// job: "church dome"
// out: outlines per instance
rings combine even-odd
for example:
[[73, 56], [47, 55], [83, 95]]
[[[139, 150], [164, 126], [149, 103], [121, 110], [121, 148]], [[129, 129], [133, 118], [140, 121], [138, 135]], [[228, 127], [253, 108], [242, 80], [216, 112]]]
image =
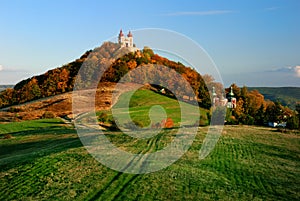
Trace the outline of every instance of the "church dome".
[[122, 31], [122, 30], [121, 28], [119, 35], [120, 36], [124, 36], [124, 35]]
[[128, 37], [133, 37], [131, 32], [130, 30], [127, 36]]

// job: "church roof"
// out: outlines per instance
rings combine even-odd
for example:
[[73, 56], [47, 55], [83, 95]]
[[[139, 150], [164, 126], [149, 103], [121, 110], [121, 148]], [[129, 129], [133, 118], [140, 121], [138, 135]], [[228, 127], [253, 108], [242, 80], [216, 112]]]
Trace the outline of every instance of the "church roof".
[[133, 37], [131, 32], [130, 30], [127, 36], [128, 37]]
[[121, 28], [119, 35], [120, 36], [124, 36], [124, 35], [122, 31], [122, 30]]

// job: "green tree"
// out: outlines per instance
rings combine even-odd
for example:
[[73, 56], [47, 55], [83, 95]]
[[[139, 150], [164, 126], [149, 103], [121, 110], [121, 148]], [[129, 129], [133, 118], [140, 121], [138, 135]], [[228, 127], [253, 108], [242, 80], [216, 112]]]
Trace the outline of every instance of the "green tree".
[[293, 116], [292, 114], [292, 116], [288, 118], [286, 127], [290, 129], [298, 129], [299, 127], [299, 119], [297, 115], [296, 114], [295, 112]]
[[264, 105], [262, 103], [260, 107], [257, 111], [255, 117], [255, 124], [258, 125], [264, 125], [265, 117]]
[[278, 102], [272, 103], [274, 102], [270, 103], [267, 107], [265, 115], [266, 115], [266, 120], [270, 122], [277, 122], [281, 120], [282, 112], [282, 107], [280, 103]]

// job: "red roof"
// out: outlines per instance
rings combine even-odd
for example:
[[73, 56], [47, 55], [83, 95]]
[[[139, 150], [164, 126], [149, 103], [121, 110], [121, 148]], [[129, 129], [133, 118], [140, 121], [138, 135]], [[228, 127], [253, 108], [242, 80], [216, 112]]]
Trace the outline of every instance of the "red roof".
[[122, 30], [121, 28], [119, 35], [120, 36], [124, 36], [124, 35], [122, 31]]
[[128, 36], [127, 34], [128, 37], [132, 37], [132, 34], [129, 30]]

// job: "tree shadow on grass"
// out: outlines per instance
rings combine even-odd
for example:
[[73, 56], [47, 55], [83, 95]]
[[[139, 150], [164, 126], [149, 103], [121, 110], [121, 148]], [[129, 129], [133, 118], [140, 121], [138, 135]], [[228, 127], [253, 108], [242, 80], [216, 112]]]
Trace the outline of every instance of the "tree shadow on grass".
[[13, 135], [11, 136], [15, 137], [21, 137], [33, 135], [46, 135], [51, 134], [55, 135], [70, 134], [76, 134], [76, 131], [72, 128], [61, 126], [50, 126], [48, 127], [39, 127], [41, 128], [33, 127], [26, 127], [31, 130], [29, 130], [17, 132], [12, 132], [7, 134]]
[[2, 172], [6, 170], [23, 164], [30, 163], [40, 158], [53, 154], [62, 152], [72, 148], [77, 148], [83, 146], [81, 141], [78, 137], [76, 130], [71, 127], [63, 126], [55, 126], [43, 127], [38, 128], [33, 126], [30, 130], [8, 133], [13, 137], [10, 139], [0, 139], [0, 168]]

